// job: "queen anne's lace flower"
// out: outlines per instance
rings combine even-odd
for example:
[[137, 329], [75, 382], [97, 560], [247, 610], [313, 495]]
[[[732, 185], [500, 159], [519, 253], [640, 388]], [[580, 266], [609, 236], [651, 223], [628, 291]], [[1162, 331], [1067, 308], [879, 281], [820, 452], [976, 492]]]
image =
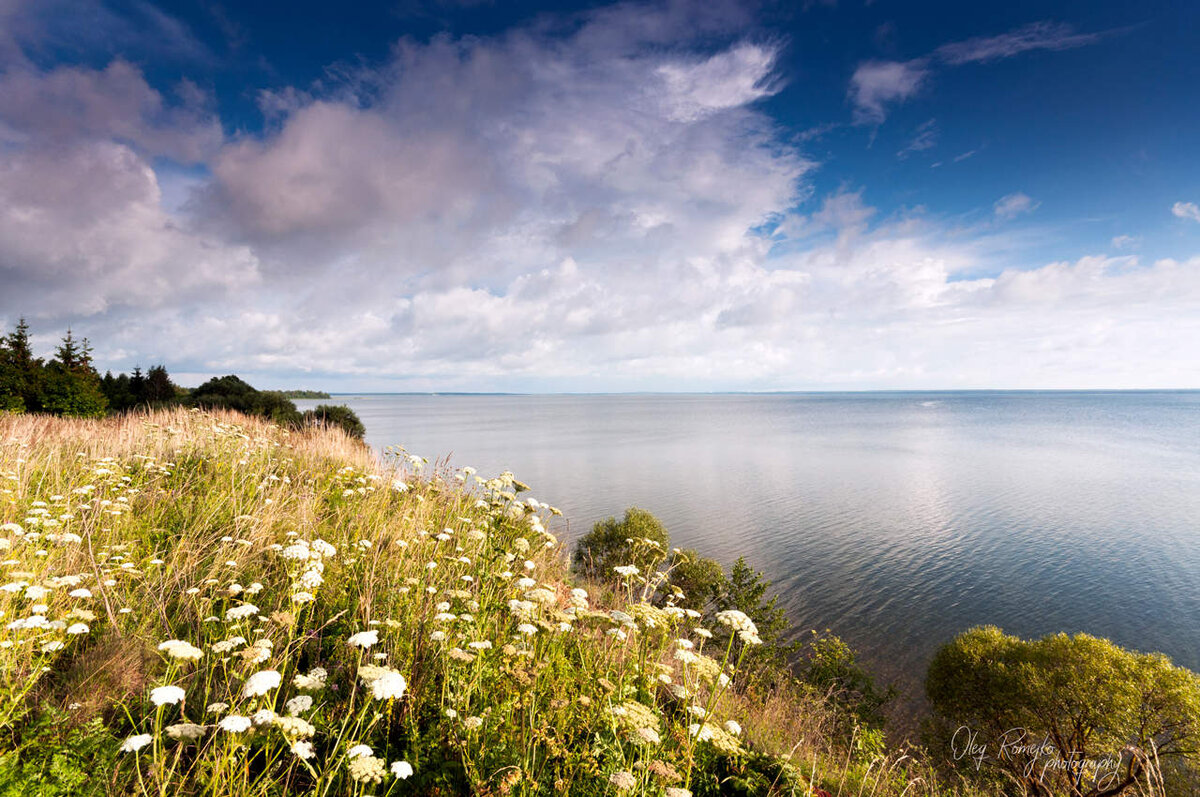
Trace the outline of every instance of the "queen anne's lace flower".
[[165, 653], [172, 658], [180, 660], [191, 661], [199, 661], [203, 655], [203, 651], [186, 641], [172, 639], [158, 644], [158, 650]]
[[406, 761], [393, 761], [390, 768], [394, 776], [399, 779], [406, 779], [412, 776], [414, 771], [411, 765]]
[[181, 687], [171, 685], [154, 688], [151, 692], [150, 699], [157, 706], [177, 704], [185, 698], [185, 692]]
[[127, 738], [120, 747], [120, 752], [135, 752], [144, 747], [152, 741], [151, 735], [147, 734], [140, 734]]
[[371, 755], [354, 758], [350, 763], [349, 768], [350, 778], [359, 783], [377, 783], [381, 782], [386, 773], [383, 761]]
[[229, 715], [222, 719], [218, 725], [221, 729], [231, 733], [241, 733], [250, 729], [252, 725], [251, 719], [240, 715]]
[[378, 631], [374, 630], [369, 630], [356, 633], [348, 639], [348, 643], [352, 646], [368, 649], [372, 646], [378, 643]]
[[373, 697], [378, 700], [400, 699], [404, 694], [407, 686], [406, 679], [397, 671], [389, 669], [373, 680], [371, 687]]
[[243, 687], [243, 697], [254, 697], [263, 695], [280, 685], [282, 677], [279, 672], [272, 670], [264, 670], [255, 673], [248, 678]]

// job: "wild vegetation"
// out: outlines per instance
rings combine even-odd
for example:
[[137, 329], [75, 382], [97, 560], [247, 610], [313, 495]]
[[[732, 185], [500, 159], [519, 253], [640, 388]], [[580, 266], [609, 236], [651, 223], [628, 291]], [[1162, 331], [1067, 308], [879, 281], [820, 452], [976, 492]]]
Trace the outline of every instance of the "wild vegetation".
[[[49, 362], [33, 356], [28, 324], [21, 318], [12, 333], [0, 336], [0, 412], [42, 412], [63, 417], [96, 418], [112, 413], [176, 406], [233, 409], [252, 415], [258, 415], [293, 428], [308, 426], [336, 426], [359, 440], [365, 435], [365, 428], [355, 413], [346, 406], [322, 405], [301, 413], [285, 392], [257, 390], [235, 375], [212, 378], [193, 390], [173, 384], [165, 365], [154, 365], [144, 374], [139, 366], [130, 374], [113, 375], [110, 370], [101, 378], [93, 363], [92, 346], [86, 337], [79, 341], [69, 329]], [[316, 391], [292, 391], [303, 398], [330, 396]]]
[[[0, 794], [315, 795], [411, 794], [888, 795], [1077, 794], [1050, 780], [1045, 793], [1000, 774], [990, 780], [912, 750], [889, 749], [876, 713], [887, 694], [876, 689], [845, 646], [826, 636], [803, 648], [788, 648], [765, 581], [742, 561], [726, 572], [669, 546], [665, 528], [637, 510], [598, 526], [578, 564], [613, 555], [611, 572], [569, 570], [555, 508], [534, 498], [511, 473], [483, 479], [470, 468], [451, 470], [398, 450], [381, 460], [338, 428], [289, 428], [230, 411], [174, 408], [75, 421], [28, 413], [0, 418]], [[1089, 695], [1057, 666], [1038, 691], [1020, 692], [1008, 663], [972, 641], [931, 684], [1005, 683], [995, 699], [1031, 701], [1050, 718]], [[1131, 697], [1090, 739], [1099, 755], [1118, 742], [1145, 752], [1120, 794], [1171, 794], [1152, 753], [1162, 724], [1135, 738], [1129, 723], [1141, 718]], [[1194, 682], [1153, 664], [1138, 695], [1166, 718], [1187, 719]], [[934, 701], [946, 723], [981, 721], [968, 686]], [[1124, 660], [1116, 653], [1094, 661], [1089, 678]]]

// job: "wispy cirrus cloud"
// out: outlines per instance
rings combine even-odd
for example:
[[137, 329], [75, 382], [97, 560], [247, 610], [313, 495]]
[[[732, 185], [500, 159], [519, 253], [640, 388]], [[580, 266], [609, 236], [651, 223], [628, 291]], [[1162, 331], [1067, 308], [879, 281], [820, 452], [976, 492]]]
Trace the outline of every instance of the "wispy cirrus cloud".
[[909, 143], [897, 153], [898, 157], [903, 159], [912, 154], [929, 150], [936, 146], [939, 134], [936, 119], [930, 119], [918, 127]]
[[977, 37], [941, 46], [934, 53], [942, 61], [953, 66], [971, 63], [987, 63], [1013, 57], [1026, 52], [1038, 50], [1060, 51], [1084, 46], [1098, 42], [1103, 35], [1096, 33], [1078, 33], [1069, 24], [1040, 20], [1007, 33], [989, 37]]
[[854, 121], [858, 124], [881, 124], [886, 118], [888, 106], [901, 103], [917, 94], [939, 65], [955, 67], [971, 63], [989, 63], [1037, 50], [1060, 51], [1093, 44], [1103, 37], [1097, 33], [1077, 33], [1069, 24], [1047, 21], [1029, 24], [1004, 34], [988, 37], [977, 37], [940, 46], [929, 55], [906, 61], [867, 61], [859, 64], [851, 78], [848, 96], [854, 105]]

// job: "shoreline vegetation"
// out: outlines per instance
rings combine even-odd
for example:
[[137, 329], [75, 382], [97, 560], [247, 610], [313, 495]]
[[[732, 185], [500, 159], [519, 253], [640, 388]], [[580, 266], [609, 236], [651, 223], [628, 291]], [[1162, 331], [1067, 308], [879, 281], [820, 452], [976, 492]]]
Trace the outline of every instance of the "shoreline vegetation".
[[153, 365], [145, 374], [136, 366], [132, 374], [106, 372], [102, 378], [93, 364], [91, 344], [87, 338], [77, 339], [69, 328], [49, 361], [33, 356], [28, 325], [22, 317], [10, 334], [0, 336], [0, 412], [43, 412], [61, 417], [96, 418], [137, 409], [158, 409], [175, 406], [233, 410], [270, 419], [287, 427], [336, 426], [360, 441], [366, 430], [356, 413], [345, 405], [320, 405], [300, 413], [291, 398], [320, 399], [331, 398], [327, 393], [309, 390], [259, 391], [235, 375], [216, 377], [193, 389], [174, 384], [164, 365]]
[[175, 389], [170, 400], [137, 402], [114, 413], [78, 398], [94, 390], [109, 403], [105, 382], [133, 390], [134, 378], [98, 377], [87, 345], [68, 334], [50, 362], [32, 359], [23, 322], [0, 350], [6, 410], [0, 420], [0, 795], [504, 794], [795, 795], [1108, 797], [1199, 794], [1200, 678], [1158, 654], [1137, 654], [1083, 633], [1023, 641], [990, 627], [967, 629], [937, 653], [924, 681], [930, 710], [918, 739], [899, 738], [886, 721], [895, 690], [877, 685], [840, 638], [824, 634], [795, 643], [764, 577], [741, 558], [727, 568], [699, 553], [671, 548], [668, 532], [654, 516], [636, 507], [596, 525], [569, 550], [560, 539], [561, 514], [508, 472], [490, 477], [394, 449], [379, 456], [362, 443], [358, 418], [305, 417], [285, 398], [227, 375], [185, 393], [156, 365], [154, 396]]

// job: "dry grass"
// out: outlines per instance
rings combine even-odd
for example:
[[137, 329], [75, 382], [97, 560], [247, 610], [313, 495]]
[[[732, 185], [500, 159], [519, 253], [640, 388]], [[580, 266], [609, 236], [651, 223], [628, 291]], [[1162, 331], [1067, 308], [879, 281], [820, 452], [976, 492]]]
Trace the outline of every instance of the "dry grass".
[[[55, 705], [79, 721], [98, 716], [112, 741], [87, 764], [101, 782], [136, 793], [229, 795], [406, 793], [611, 794], [627, 781], [638, 794], [723, 794], [737, 781], [755, 793], [804, 794], [812, 782], [846, 795], [945, 794], [904, 755], [875, 758], [837, 749], [828, 742], [829, 710], [819, 698], [788, 691], [752, 698], [738, 691], [739, 637], [726, 650], [705, 650], [697, 614], [645, 604], [637, 579], [597, 600], [570, 588], [551, 508], [518, 498], [511, 475], [482, 480], [401, 454], [384, 462], [337, 430], [287, 432], [259, 419], [182, 409], [92, 421], [69, 421], [39, 416], [0, 416], [0, 508], [6, 588], [0, 595], [0, 724], [20, 747], [22, 730]], [[196, 652], [178, 658], [166, 641], [181, 640]], [[304, 678], [318, 667], [326, 673], [323, 689]], [[367, 631], [378, 638], [363, 648], [347, 644]], [[740, 723], [745, 733], [727, 730], [727, 719]]]

